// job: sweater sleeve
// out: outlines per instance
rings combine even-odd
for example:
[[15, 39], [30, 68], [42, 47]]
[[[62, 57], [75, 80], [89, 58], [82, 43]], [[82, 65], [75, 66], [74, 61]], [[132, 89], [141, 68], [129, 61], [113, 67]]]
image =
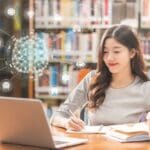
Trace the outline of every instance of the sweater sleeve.
[[97, 71], [92, 71], [88, 73], [83, 79], [75, 88], [69, 95], [68, 97], [63, 104], [62, 103], [58, 110], [58, 111], [55, 112], [54, 116], [62, 116], [66, 118], [70, 117], [71, 113], [70, 115], [69, 110], [72, 110], [72, 112], [76, 111], [79, 108], [86, 103], [88, 99], [87, 100], [88, 89], [89, 83], [93, 75], [94, 76], [96, 72]]
[[144, 100], [146, 103], [146, 111], [150, 111], [150, 81], [148, 81], [144, 83], [143, 90], [143, 94]]

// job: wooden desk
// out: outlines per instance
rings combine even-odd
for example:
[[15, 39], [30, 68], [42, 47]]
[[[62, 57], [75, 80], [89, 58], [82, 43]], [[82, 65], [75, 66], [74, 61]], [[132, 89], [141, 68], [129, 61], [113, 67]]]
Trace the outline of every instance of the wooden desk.
[[53, 128], [53, 133], [57, 135], [65, 135], [69, 137], [83, 138], [87, 138], [89, 141], [88, 143], [71, 147], [65, 148], [63, 149], [66, 150], [150, 150], [150, 142], [143, 142], [127, 143], [121, 143], [108, 138], [103, 136], [100, 134], [71, 134], [65, 133], [65, 130], [57, 128]]
[[[52, 127], [53, 134], [56, 135], [64, 135], [69, 137], [84, 138], [88, 138], [89, 140], [89, 142], [85, 144], [75, 146], [66, 148], [63, 149], [65, 150], [150, 150], [150, 142], [144, 142], [126, 143], [120, 143], [116, 141], [109, 139], [99, 134], [71, 134], [65, 133], [65, 130], [58, 128]], [[0, 144], [0, 150], [47, 150], [45, 149], [39, 148], [27, 146], [23, 146], [7, 144]]]

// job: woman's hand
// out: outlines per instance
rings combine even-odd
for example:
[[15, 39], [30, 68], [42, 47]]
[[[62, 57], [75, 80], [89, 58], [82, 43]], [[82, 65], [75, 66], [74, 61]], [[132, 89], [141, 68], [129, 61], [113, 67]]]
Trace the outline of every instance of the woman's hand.
[[76, 117], [72, 116], [70, 118], [66, 120], [65, 127], [66, 129], [70, 129], [73, 130], [78, 131], [83, 129], [85, 125], [84, 121], [83, 121], [80, 119]]

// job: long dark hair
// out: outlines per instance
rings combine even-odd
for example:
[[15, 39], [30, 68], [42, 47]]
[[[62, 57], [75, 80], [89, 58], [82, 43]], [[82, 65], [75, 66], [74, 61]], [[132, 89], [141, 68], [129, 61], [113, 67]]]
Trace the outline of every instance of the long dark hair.
[[144, 71], [145, 71], [145, 67], [141, 51], [139, 41], [136, 35], [129, 26], [125, 25], [117, 25], [119, 26], [114, 26], [105, 31], [105, 32], [102, 37], [99, 48], [98, 59], [97, 68], [97, 72], [95, 76], [93, 78], [90, 84], [89, 89], [88, 97], [89, 99], [89, 108], [94, 109], [98, 108], [103, 102], [105, 98], [105, 92], [106, 90], [109, 86], [112, 78], [112, 74], [111, 73], [108, 69], [103, 60], [104, 51], [104, 47], [106, 39], [111, 38], [113, 38], [120, 43], [128, 48], [129, 50], [134, 49], [135, 49], [136, 53], [134, 57], [131, 60], [131, 69], [132, 73], [136, 76], [139, 76], [143, 81], [147, 81], [149, 79], [148, 78]]

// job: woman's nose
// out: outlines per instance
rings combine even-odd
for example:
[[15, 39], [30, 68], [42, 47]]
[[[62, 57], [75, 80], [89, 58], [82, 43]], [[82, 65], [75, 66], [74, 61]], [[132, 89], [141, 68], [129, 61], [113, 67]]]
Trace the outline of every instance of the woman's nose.
[[107, 58], [107, 60], [113, 60], [114, 58], [113, 53], [108, 53]]

